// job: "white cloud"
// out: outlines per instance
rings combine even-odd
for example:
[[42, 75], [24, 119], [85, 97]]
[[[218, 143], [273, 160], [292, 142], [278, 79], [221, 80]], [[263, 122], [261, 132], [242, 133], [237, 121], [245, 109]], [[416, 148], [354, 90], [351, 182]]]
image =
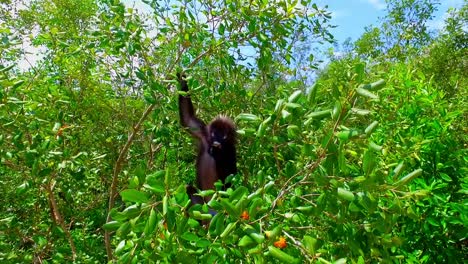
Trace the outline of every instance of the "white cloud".
[[444, 4], [451, 7], [461, 7], [463, 5], [464, 1], [465, 0], [446, 0], [443, 4]]
[[348, 11], [344, 10], [330, 10], [332, 18], [334, 18], [335, 19], [349, 16], [351, 14]]
[[433, 19], [428, 21], [427, 24], [428, 28], [432, 30], [441, 30], [444, 28], [445, 24], [445, 20], [451, 16], [448, 12], [449, 8], [461, 8], [465, 0], [448, 0], [444, 2], [443, 2], [441, 6], [439, 7], [439, 11], [435, 13], [435, 17]]
[[365, 0], [368, 4], [372, 5], [375, 9], [380, 10], [382, 10], [386, 8], [386, 4], [381, 0]]
[[445, 24], [445, 18], [446, 16], [445, 16], [437, 19], [431, 20], [427, 22], [427, 26], [429, 29], [436, 30], [442, 30]]
[[151, 14], [151, 8], [146, 4], [141, 1], [135, 0], [123, 0], [122, 2], [126, 7], [130, 7], [135, 9], [141, 13], [146, 14]]

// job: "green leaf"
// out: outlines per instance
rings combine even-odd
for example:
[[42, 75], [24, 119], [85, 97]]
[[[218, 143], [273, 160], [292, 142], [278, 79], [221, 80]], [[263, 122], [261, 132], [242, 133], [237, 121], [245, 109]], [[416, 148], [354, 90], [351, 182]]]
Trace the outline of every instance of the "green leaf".
[[15, 89], [20, 86], [25, 82], [24, 80], [20, 80], [16, 82], [15, 82], [12, 87], [12, 89]]
[[315, 252], [317, 248], [318, 241], [317, 239], [307, 235], [305, 235], [303, 239], [303, 244], [304, 246], [311, 255], [315, 255]]
[[303, 107], [299, 104], [295, 103], [291, 103], [287, 102], [289, 103], [285, 103], [285, 107], [289, 108], [290, 109], [299, 109]]
[[205, 248], [206, 248], [212, 245], [212, 242], [207, 239], [202, 238], [202, 239], [199, 240], [195, 242], [196, 247]]
[[105, 223], [103, 226], [104, 229], [108, 231], [114, 231], [118, 229], [121, 225], [121, 223], [117, 221], [112, 221]]
[[218, 28], [218, 32], [220, 35], [224, 35], [225, 31], [225, 27], [224, 23], [220, 23], [219, 27]]
[[454, 181], [452, 179], [448, 174], [444, 173], [441, 173], [439, 174], [440, 176], [444, 181], [450, 182]]
[[311, 106], [314, 106], [316, 102], [317, 91], [319, 90], [320, 86], [320, 85], [317, 81], [311, 88], [309, 92], [307, 100]]
[[136, 76], [140, 79], [144, 81], [146, 80], [146, 77], [144, 73], [144, 70], [140, 69], [137, 69], [135, 72]]
[[150, 90], [154, 92], [158, 92], [160, 93], [165, 92], [168, 88], [160, 83], [158, 82], [153, 81], [150, 86]]
[[370, 175], [371, 173], [374, 169], [376, 164], [375, 155], [374, 151], [370, 150], [367, 150], [364, 155], [363, 160], [363, 169], [366, 176]]
[[291, 113], [286, 110], [283, 109], [281, 112], [282, 116], [283, 119], [287, 119], [290, 115], [291, 117]]
[[156, 193], [163, 193], [165, 192], [165, 188], [163, 176], [167, 173], [163, 170], [154, 173], [146, 176], [145, 184], [142, 186]]
[[248, 235], [244, 235], [240, 240], [238, 244], [238, 246], [242, 247], [246, 247], [256, 244], [254, 240]]
[[437, 220], [431, 217], [430, 217], [426, 219], [428, 220], [427, 221], [433, 226], [438, 227], [440, 226], [440, 222]]
[[334, 107], [332, 111], [332, 117], [335, 121], [335, 119], [339, 118], [342, 112], [342, 105], [340, 101], [338, 99], [335, 103]]
[[332, 109], [328, 109], [326, 110], [318, 111], [310, 113], [307, 117], [315, 118], [318, 119], [328, 116], [330, 116], [332, 112]]
[[249, 32], [253, 32], [251, 33], [255, 32], [256, 26], [256, 21], [255, 19], [251, 19], [249, 22], [248, 27]]
[[294, 209], [297, 210], [303, 213], [307, 213], [305, 214], [312, 213], [314, 211], [314, 207], [312, 206], [299, 206]]
[[341, 131], [336, 133], [336, 135], [340, 140], [344, 141], [348, 141], [350, 139], [355, 137], [359, 135], [359, 131], [353, 129], [351, 130]]
[[17, 195], [21, 195], [25, 193], [29, 188], [29, 183], [27, 182], [23, 182], [23, 184], [19, 185], [16, 189], [16, 193]]
[[142, 203], [146, 203], [148, 200], [148, 195], [144, 192], [133, 189], [126, 189], [128, 190], [123, 190], [120, 194], [123, 200], [124, 201]]
[[154, 97], [152, 92], [150, 90], [146, 89], [145, 89], [143, 93], [144, 98], [147, 103], [152, 104], [156, 103], [156, 101]]
[[289, 138], [291, 139], [298, 138], [300, 136], [300, 132], [301, 132], [298, 126], [294, 125], [289, 125], [287, 128], [287, 133]]
[[265, 236], [255, 231], [257, 230], [251, 229], [251, 232], [247, 232], [252, 239], [258, 244], [264, 243], [262, 242], [265, 240]]
[[423, 171], [422, 169], [418, 169], [408, 174], [402, 178], [397, 182], [394, 184], [399, 185], [404, 185], [411, 181], [415, 178], [421, 175]]
[[126, 219], [134, 218], [135, 216], [139, 215], [141, 211], [139, 207], [136, 205], [132, 205], [123, 210], [122, 213], [122, 215], [126, 217]]
[[297, 90], [295, 91], [289, 96], [288, 101], [290, 103], [295, 103], [297, 101], [299, 97], [302, 93], [302, 91], [301, 90]]
[[155, 210], [152, 208], [151, 208], [149, 217], [146, 223], [144, 231], [145, 236], [150, 237], [153, 232], [155, 229], [157, 225], [156, 221], [157, 219]]
[[268, 37], [263, 33], [259, 33], [258, 38], [259, 36], [259, 40], [262, 42], [264, 42], [268, 41]]
[[373, 90], [378, 90], [384, 87], [386, 83], [385, 80], [382, 79], [377, 81], [373, 83], [372, 82], [370, 89]]
[[365, 264], [365, 261], [363, 257], [361, 256], [359, 256], [357, 263], [358, 264]]
[[120, 226], [116, 232], [117, 236], [122, 237], [126, 236], [130, 231], [131, 227], [130, 223], [128, 222], [129, 221], [125, 222]]
[[127, 241], [124, 240], [120, 241], [115, 250], [115, 253], [118, 254], [122, 252], [125, 247], [126, 243], [126, 242]]
[[242, 185], [234, 190], [229, 198], [230, 201], [232, 202], [240, 199], [248, 194], [248, 189]]
[[373, 121], [367, 128], [366, 126], [365, 132], [364, 130], [366, 136], [368, 136], [374, 131], [378, 124], [378, 121]]
[[251, 219], [255, 219], [256, 216], [263, 203], [263, 200], [260, 198], [254, 198], [251, 203], [249, 209], [248, 213], [251, 218]]
[[239, 210], [230, 202], [226, 199], [222, 199], [221, 198], [220, 203], [223, 207], [228, 213], [230, 215], [235, 218], [239, 218], [240, 214]]
[[243, 113], [239, 114], [236, 118], [235, 117], [236, 121], [238, 120], [245, 121], [258, 121], [261, 119], [255, 115], [247, 113]]
[[361, 211], [361, 207], [360, 209], [357, 204], [354, 201], [350, 203], [348, 209], [349, 211], [354, 212], [359, 212]]
[[190, 232], [186, 232], [180, 236], [183, 239], [190, 242], [195, 242], [199, 240], [201, 240], [199, 239], [201, 238], [196, 235]]
[[237, 224], [237, 222], [233, 222], [229, 223], [219, 237], [224, 238], [231, 233], [236, 226]]
[[283, 263], [293, 264], [295, 263], [299, 263], [299, 260], [286, 253], [276, 247], [270, 246], [268, 248], [269, 255], [277, 259]]
[[283, 229], [284, 228], [280, 225], [277, 225], [277, 226], [272, 229], [273, 230], [267, 231], [265, 233], [268, 239], [272, 241], [276, 240], [281, 233]]
[[284, 104], [284, 100], [283, 99], [279, 99], [276, 103], [275, 108], [275, 113], [279, 113], [282, 109]]
[[370, 84], [364, 84], [359, 86], [359, 88], [367, 90], [378, 90], [384, 87], [386, 83], [385, 84], [385, 80], [382, 79]]
[[[215, 217], [219, 215], [220, 216], [218, 221], [214, 222], [215, 225], [216, 223], [215, 230], [215, 235], [220, 235], [224, 231], [226, 226], [225, 227], [224, 214], [222, 214], [218, 213]], [[213, 221], [212, 222], [213, 224]]]
[[375, 142], [371, 141], [370, 141], [369, 145], [369, 149], [371, 149], [378, 152], [382, 151], [383, 147], [381, 146], [376, 144]]
[[371, 111], [363, 109], [353, 108], [351, 108], [351, 113], [353, 113], [357, 115], [364, 116], [366, 116], [370, 114], [371, 112]]
[[404, 162], [403, 161], [401, 162], [397, 165], [393, 171], [393, 175], [392, 176], [394, 180], [396, 179], [403, 170], [404, 166]]
[[208, 220], [212, 219], [212, 215], [208, 213], [202, 213], [199, 211], [193, 211], [193, 218], [197, 219], [198, 220]]
[[207, 189], [209, 190], [202, 190], [198, 192], [198, 195], [202, 197], [207, 197], [212, 196], [215, 192], [215, 190]]
[[357, 77], [356, 81], [359, 83], [362, 82], [364, 77], [365, 71], [365, 64], [363, 63], [357, 63], [354, 68], [356, 75], [357, 73]]
[[13, 68], [15, 65], [16, 64], [12, 64], [12, 65], [5, 67], [4, 67], [0, 69], [0, 73], [6, 72]]
[[376, 100], [380, 98], [375, 94], [365, 89], [361, 88], [357, 88], [356, 90], [357, 94], [358, 94], [365, 97]]
[[266, 129], [266, 126], [263, 121], [259, 126], [256, 134], [257, 137], [263, 137], [265, 133]]
[[347, 262], [346, 258], [342, 258], [340, 259], [339, 259], [333, 262], [333, 264], [346, 264]]
[[350, 191], [346, 190], [342, 188], [338, 188], [337, 190], [338, 196], [339, 197], [344, 200], [351, 201], [355, 200], [354, 199], [354, 194]]
[[163, 202], [162, 200], [163, 208], [163, 215], [166, 216], [168, 211], [168, 198], [167, 194], [163, 196]]

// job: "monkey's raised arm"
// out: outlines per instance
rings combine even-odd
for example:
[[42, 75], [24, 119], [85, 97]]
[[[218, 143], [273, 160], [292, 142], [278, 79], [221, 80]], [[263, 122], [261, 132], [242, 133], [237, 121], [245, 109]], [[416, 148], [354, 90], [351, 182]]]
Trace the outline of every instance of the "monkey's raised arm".
[[204, 122], [196, 117], [193, 105], [191, 100], [190, 95], [188, 95], [188, 87], [187, 82], [184, 75], [180, 73], [177, 73], [178, 80], [180, 84], [182, 91], [187, 93], [186, 95], [179, 95], [179, 109], [180, 121], [183, 126], [187, 128], [192, 135], [196, 137], [204, 143], [206, 143], [202, 141], [206, 140], [207, 136], [206, 126]]

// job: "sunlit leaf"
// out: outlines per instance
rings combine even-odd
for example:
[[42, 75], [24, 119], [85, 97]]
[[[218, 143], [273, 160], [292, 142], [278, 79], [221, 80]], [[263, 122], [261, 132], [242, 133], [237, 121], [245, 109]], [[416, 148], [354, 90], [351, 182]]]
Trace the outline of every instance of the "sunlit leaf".
[[121, 225], [122, 224], [117, 221], [112, 221], [105, 223], [103, 226], [104, 229], [106, 230], [113, 231], [118, 229]]
[[290, 255], [275, 247], [271, 246], [269, 246], [268, 249], [268, 251], [271, 256], [284, 263], [299, 263], [299, 260]]
[[354, 194], [351, 192], [342, 188], [338, 188], [337, 190], [338, 194], [338, 198], [339, 197], [342, 199], [349, 201], [353, 201], [354, 199]]
[[288, 99], [288, 102], [291, 103], [295, 103], [298, 99], [302, 93], [302, 91], [301, 90], [297, 90], [293, 92]]
[[415, 178], [421, 175], [423, 171], [422, 169], [418, 169], [406, 175], [399, 180], [399, 181], [394, 184], [398, 185], [404, 185], [411, 181]]
[[241, 121], [256, 121], [261, 120], [256, 115], [245, 113], [241, 113], [243, 114], [239, 114], [235, 119]]
[[356, 90], [357, 94], [358, 94], [365, 97], [372, 99], [375, 99], [376, 100], [380, 98], [375, 94], [365, 89], [361, 88], [357, 88]]
[[120, 194], [122, 198], [124, 201], [135, 202], [144, 203], [148, 201], [148, 195], [144, 192], [133, 189], [126, 189], [128, 190], [123, 190]]

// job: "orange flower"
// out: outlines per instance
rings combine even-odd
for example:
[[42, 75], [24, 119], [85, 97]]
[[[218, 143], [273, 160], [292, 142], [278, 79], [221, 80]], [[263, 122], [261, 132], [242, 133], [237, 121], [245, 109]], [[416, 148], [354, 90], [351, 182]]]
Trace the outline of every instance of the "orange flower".
[[58, 130], [56, 134], [56, 136], [57, 138], [61, 136], [62, 136], [64, 130], [71, 127], [71, 126], [65, 124], [61, 126]]
[[247, 211], [243, 211], [241, 215], [241, 219], [245, 220], [249, 220], [249, 215]]
[[274, 246], [281, 249], [285, 248], [287, 246], [286, 239], [283, 237], [279, 237], [278, 241], [274, 242]]

